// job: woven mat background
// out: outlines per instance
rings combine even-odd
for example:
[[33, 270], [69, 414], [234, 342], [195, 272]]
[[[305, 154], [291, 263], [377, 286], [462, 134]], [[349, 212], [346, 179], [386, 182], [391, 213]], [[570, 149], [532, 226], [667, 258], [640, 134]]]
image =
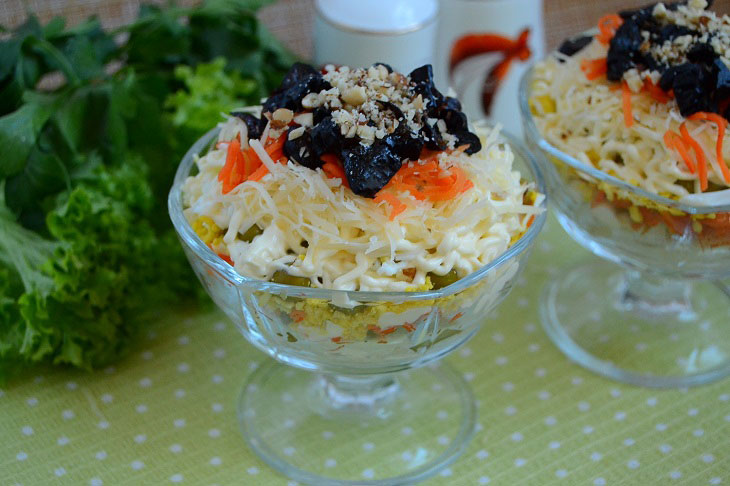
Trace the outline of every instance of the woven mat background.
[[[126, 23], [134, 18], [141, 2], [137, 0], [0, 0], [0, 25], [13, 26], [22, 22], [29, 12], [34, 12], [44, 22], [57, 15], [65, 17], [70, 25], [76, 24], [90, 15], [98, 15], [106, 27], [113, 27]], [[547, 47], [554, 47], [563, 39], [576, 31], [593, 26], [603, 13], [645, 5], [649, 0], [638, 1], [620, 0], [587, 1], [583, 0], [544, 0]], [[293, 52], [304, 58], [310, 58], [312, 50], [311, 32], [313, 13], [313, 0], [280, 0], [276, 3], [262, 10], [260, 14], [261, 19]], [[730, 0], [715, 0], [714, 11], [730, 15]], [[195, 0], [177, 0], [180, 5], [196, 4]], [[164, 3], [158, 0], [145, 0], [152, 3]]]

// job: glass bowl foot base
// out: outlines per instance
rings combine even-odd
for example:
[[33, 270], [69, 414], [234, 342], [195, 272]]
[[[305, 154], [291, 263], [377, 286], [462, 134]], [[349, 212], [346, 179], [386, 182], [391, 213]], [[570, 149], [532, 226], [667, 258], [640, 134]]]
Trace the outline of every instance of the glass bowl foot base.
[[622, 382], [649, 387], [682, 387], [708, 383], [730, 374], [730, 295], [726, 286], [708, 281], [686, 281], [653, 277], [623, 268], [611, 263], [601, 261], [578, 266], [547, 285], [541, 298], [541, 318], [547, 333], [555, 344], [573, 361], [597, 373]]
[[474, 400], [469, 387], [460, 375], [443, 363], [394, 374], [373, 376], [319, 375], [269, 361], [249, 377], [239, 398], [237, 411], [242, 433], [249, 446], [271, 467], [302, 483], [320, 486], [362, 485], [391, 485], [410, 484], [435, 474], [452, 462], [464, 451], [474, 433], [476, 418]]

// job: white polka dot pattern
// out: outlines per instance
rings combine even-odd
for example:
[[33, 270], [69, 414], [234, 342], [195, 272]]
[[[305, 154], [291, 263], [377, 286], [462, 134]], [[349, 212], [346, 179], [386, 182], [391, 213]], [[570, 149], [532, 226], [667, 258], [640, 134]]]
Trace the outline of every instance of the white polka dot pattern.
[[[730, 381], [684, 390], [657, 391], [620, 385], [590, 374], [570, 363], [549, 341], [540, 328], [537, 306], [541, 287], [550, 276], [546, 266], [582, 254], [554, 226], [536, 248], [531, 261], [511, 295], [476, 337], [448, 359], [470, 384], [478, 401], [479, 421], [473, 442], [462, 457], [423, 484], [428, 486], [541, 484], [546, 485], [673, 484], [730, 484]], [[0, 388], [0, 484], [116, 485], [121, 477], [131, 484], [254, 484], [264, 486], [297, 486], [261, 462], [245, 446], [239, 434], [234, 404], [240, 382], [267, 359], [246, 342], [218, 312], [172, 311], [142, 337], [138, 350], [122, 361], [95, 374], [45, 369], [42, 375]], [[386, 439], [363, 436], [346, 444], [347, 435], [334, 426], [315, 439], [323, 451], [318, 469], [323, 473], [350, 467], [338, 448], [367, 457], [372, 466], [350, 471], [359, 480], [377, 479], [388, 464], [404, 466], [420, 460], [430, 445], [419, 442], [430, 424], [402, 423]], [[432, 421], [453, 421], [454, 411], [433, 408]], [[302, 398], [284, 391], [276, 398], [297, 407]], [[450, 436], [431, 436], [431, 446], [449, 444]], [[281, 449], [282, 457], [296, 458], [298, 450], [292, 446]], [[287, 432], [297, 430], [298, 422], [291, 419], [282, 424]], [[388, 444], [397, 444], [397, 453], [387, 457]], [[444, 393], [439, 386], [432, 393]]]

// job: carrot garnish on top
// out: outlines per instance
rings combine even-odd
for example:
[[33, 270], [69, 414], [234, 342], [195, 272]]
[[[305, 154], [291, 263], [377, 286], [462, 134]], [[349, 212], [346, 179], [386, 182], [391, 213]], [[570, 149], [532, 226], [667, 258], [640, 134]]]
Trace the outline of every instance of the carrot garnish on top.
[[689, 169], [690, 173], [694, 174], [697, 171], [689, 153], [689, 150], [682, 137], [672, 130], [668, 130], [664, 135], [664, 143], [667, 148], [676, 150], [680, 155]]
[[627, 82], [624, 80], [622, 83], [622, 102], [624, 117], [624, 122], [627, 127], [632, 127], [634, 120], [633, 121], [632, 107], [631, 94], [632, 94]]
[[697, 112], [688, 117], [689, 120], [705, 120], [713, 122], [717, 125], [718, 133], [716, 144], [716, 153], [718, 164], [721, 170], [726, 183], [730, 184], [730, 170], [723, 157], [723, 142], [725, 134], [725, 127], [728, 122], [725, 118], [715, 113], [709, 112]]
[[445, 169], [438, 162], [437, 153], [421, 161], [405, 163], [400, 169], [376, 196], [375, 202], [385, 201], [389, 203], [393, 209], [390, 216], [391, 221], [408, 207], [395, 195], [400, 192], [407, 192], [417, 200], [434, 202], [450, 200], [467, 191], [473, 187], [473, 183], [469, 180], [465, 172], [459, 166], [452, 166]]
[[595, 38], [604, 44], [608, 44], [615, 35], [616, 31], [623, 24], [623, 20], [618, 14], [609, 14], [599, 18], [598, 25], [599, 33]]
[[697, 166], [700, 183], [700, 190], [703, 191], [707, 190], [708, 186], [708, 180], [707, 165], [703, 149], [700, 145], [690, 134], [686, 126], [686, 122], [683, 122], [680, 126], [680, 133], [686, 145], [692, 148], [695, 153], [695, 156], [697, 160]]

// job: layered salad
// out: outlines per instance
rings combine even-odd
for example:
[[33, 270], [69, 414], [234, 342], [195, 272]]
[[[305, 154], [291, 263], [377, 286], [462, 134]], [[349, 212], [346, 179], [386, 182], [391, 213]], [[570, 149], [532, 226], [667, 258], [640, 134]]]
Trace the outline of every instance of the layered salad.
[[[241, 274], [255, 279], [298, 286], [351, 291], [421, 291], [444, 288], [494, 260], [523, 234], [541, 211], [542, 196], [512, 168], [514, 156], [509, 146], [498, 139], [498, 130], [469, 125], [458, 101], [434, 88], [431, 66], [426, 65], [404, 76], [383, 63], [364, 68], [326, 66], [321, 72], [304, 64], [295, 64], [277, 89], [259, 106], [232, 112], [221, 124], [217, 144], [196, 160], [197, 173], [188, 178], [183, 189], [184, 214], [202, 241]], [[424, 301], [413, 305], [339, 306], [314, 299], [279, 298], [277, 306], [290, 316], [293, 327], [316, 328], [334, 340], [359, 339], [370, 332], [385, 340], [384, 328], [393, 328], [393, 312], [405, 315], [398, 326], [410, 333], [423, 310]], [[452, 318], [459, 319], [456, 303]]]
[[[726, 131], [730, 110], [730, 17], [716, 15], [703, 0], [675, 3], [659, 3], [635, 10], [606, 15], [599, 21], [597, 34], [579, 36], [568, 40], [555, 52], [536, 67], [530, 104], [538, 130], [555, 147], [588, 165], [651, 193], [694, 206], [730, 205], [730, 137]], [[598, 183], [592, 195], [594, 204], [609, 204], [626, 213], [636, 228], [644, 231], [659, 225], [675, 235], [690, 235], [713, 246], [730, 244], [730, 217], [727, 213], [690, 215], [606, 183]]]

